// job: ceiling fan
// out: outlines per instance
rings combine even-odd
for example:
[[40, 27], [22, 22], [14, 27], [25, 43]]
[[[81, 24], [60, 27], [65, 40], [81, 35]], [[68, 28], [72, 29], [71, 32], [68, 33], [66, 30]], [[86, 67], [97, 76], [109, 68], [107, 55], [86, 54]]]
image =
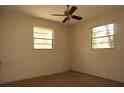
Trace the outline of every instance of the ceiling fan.
[[64, 23], [69, 22], [71, 18], [73, 19], [80, 20], [83, 18], [72, 14], [77, 10], [77, 7], [76, 6], [72, 6], [70, 9], [68, 4], [67, 7], [67, 8], [64, 12], [64, 14], [51, 14], [54, 16], [65, 16], [64, 20], [62, 22]]

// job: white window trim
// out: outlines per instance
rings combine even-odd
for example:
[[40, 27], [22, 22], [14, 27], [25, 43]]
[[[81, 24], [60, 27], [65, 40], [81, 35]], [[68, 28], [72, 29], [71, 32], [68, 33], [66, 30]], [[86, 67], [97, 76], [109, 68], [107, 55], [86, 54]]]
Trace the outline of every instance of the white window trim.
[[[91, 48], [90, 46], [91, 50], [102, 50], [106, 49], [110, 50], [115, 48], [116, 44], [115, 44], [117, 32], [118, 28], [117, 30], [117, 24], [113, 22], [114, 23], [108, 23], [95, 26], [91, 27], [90, 28], [90, 41], [91, 43], [90, 44]], [[96, 27], [108, 25], [109, 24], [114, 24], [114, 35], [109, 35], [112, 36], [113, 36], [113, 41], [114, 39], [113, 44], [114, 42], [114, 47], [110, 48], [93, 48], [92, 45], [92, 38], [93, 40], [92, 35], [92, 31], [93, 33], [92, 29]], [[104, 36], [102, 37], [106, 37], [108, 36]], [[99, 36], [99, 38], [100, 38], [100, 37]]]
[[[33, 26], [33, 50], [53, 50], [54, 48], [54, 30], [53, 29], [40, 26]], [[34, 38], [34, 29], [35, 27], [40, 28], [42, 28], [51, 29], [52, 33], [52, 39], [46, 39], [48, 40], [52, 40], [52, 45], [51, 43], [52, 48], [48, 49], [50, 48], [34, 48], [34, 39], [40, 39], [40, 38]], [[42, 38], [41, 39], [45, 39], [46, 38]]]

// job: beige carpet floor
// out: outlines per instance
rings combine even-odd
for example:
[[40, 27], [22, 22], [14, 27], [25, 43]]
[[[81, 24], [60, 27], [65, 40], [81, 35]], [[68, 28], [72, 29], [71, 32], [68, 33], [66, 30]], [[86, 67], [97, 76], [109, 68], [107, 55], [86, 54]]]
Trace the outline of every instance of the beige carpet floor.
[[46, 76], [36, 77], [38, 78], [27, 79], [19, 81], [9, 83], [1, 85], [1, 87], [124, 87], [124, 84], [114, 81], [106, 79], [105, 79], [98, 77], [90, 75], [80, 73], [73, 71], [66, 71], [68, 72], [64, 72], [56, 74]]

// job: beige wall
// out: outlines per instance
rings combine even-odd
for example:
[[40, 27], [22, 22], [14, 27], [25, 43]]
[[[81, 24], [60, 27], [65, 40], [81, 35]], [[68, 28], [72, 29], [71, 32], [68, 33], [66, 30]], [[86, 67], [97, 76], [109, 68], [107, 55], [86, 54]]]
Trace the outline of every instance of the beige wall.
[[1, 14], [2, 12], [2, 8], [0, 6], [0, 83], [1, 81], [1, 64], [2, 52], [2, 21], [3, 19]]
[[[122, 10], [121, 12], [117, 12], [94, 18], [90, 19], [78, 24], [72, 26], [71, 29], [71, 42], [72, 40], [71, 47], [72, 45], [71, 54], [71, 69], [77, 71], [94, 75], [110, 79], [122, 82], [124, 82], [124, 13]], [[108, 23], [113, 23], [117, 24], [117, 27], [115, 41], [115, 48], [113, 49], [91, 49], [91, 38], [90, 40], [91, 31], [90, 27], [106, 24]]]
[[[69, 34], [68, 27], [61, 24], [56, 23], [49, 21], [40, 19], [26, 15], [12, 11], [9, 11], [9, 9], [4, 9], [4, 13], [0, 13], [5, 17], [1, 18], [5, 20], [2, 23], [2, 27], [4, 28], [0, 30], [0, 34], [3, 38], [0, 37], [0, 41], [2, 38], [2, 41], [0, 42], [0, 46], [3, 45], [2, 49], [1, 47], [0, 49], [4, 51], [2, 51], [2, 56], [0, 56], [0, 60], [2, 61], [2, 65], [0, 68], [0, 83], [4, 83], [18, 80], [23, 79], [35, 77], [49, 74], [56, 73], [68, 70], [69, 68], [69, 63], [68, 44], [69, 46], [68, 37]], [[33, 47], [33, 27], [34, 25], [48, 28], [52, 28], [54, 31], [54, 43], [53, 50], [34, 50]]]

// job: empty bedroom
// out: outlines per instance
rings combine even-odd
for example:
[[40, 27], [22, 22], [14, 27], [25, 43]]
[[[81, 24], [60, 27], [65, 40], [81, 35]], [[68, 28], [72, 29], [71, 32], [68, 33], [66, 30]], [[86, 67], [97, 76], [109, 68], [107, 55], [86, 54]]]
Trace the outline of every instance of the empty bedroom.
[[124, 87], [124, 5], [0, 5], [0, 86], [3, 87]]

